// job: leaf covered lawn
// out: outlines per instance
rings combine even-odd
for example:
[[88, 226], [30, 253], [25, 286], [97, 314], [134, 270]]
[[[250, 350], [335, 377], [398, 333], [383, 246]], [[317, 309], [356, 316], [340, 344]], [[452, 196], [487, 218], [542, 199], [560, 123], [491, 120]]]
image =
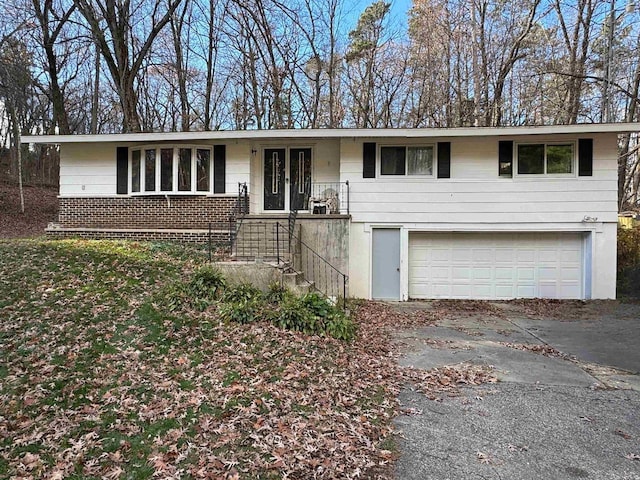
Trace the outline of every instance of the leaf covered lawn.
[[435, 320], [430, 317], [392, 313], [384, 304], [364, 303], [357, 309], [358, 337], [351, 343], [278, 329], [269, 323], [260, 321], [245, 325], [221, 323], [214, 309], [177, 315], [162, 311], [155, 301], [164, 284], [186, 279], [203, 258], [186, 254], [178, 247], [126, 242], [17, 240], [0, 242], [0, 478], [109, 478], [390, 478], [395, 454], [391, 421], [398, 411], [396, 395], [402, 383], [411, 380], [426, 392], [450, 392], [457, 384], [481, 382], [484, 372], [448, 370], [439, 372], [418, 372], [397, 367], [387, 327]]

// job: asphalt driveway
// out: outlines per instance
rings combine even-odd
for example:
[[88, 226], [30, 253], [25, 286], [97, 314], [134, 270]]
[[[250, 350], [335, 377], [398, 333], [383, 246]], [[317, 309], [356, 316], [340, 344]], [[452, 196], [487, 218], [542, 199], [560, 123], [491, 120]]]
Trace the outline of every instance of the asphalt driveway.
[[[581, 478], [604, 479], [640, 479], [640, 305], [603, 302], [556, 304], [536, 309], [527, 303], [477, 304], [477, 308], [456, 308], [455, 304], [444, 305], [451, 312], [434, 326], [400, 332], [396, 338], [406, 349], [401, 364], [426, 369], [467, 362], [493, 366], [499, 383], [463, 388], [459, 396], [433, 401], [408, 386], [401, 392], [400, 399], [404, 413], [395, 421], [401, 435], [397, 477], [401, 479], [568, 479]], [[398, 304], [397, 309], [443, 309], [442, 302]]]

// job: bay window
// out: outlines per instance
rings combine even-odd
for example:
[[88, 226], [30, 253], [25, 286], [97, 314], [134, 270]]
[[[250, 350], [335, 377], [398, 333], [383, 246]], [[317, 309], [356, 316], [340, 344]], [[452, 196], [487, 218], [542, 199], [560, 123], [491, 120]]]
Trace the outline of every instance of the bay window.
[[213, 147], [199, 146], [149, 146], [138, 148], [130, 149], [130, 169], [131, 173], [129, 191], [133, 193], [163, 194], [168, 193], [211, 193], [212, 177], [213, 172], [212, 153]]

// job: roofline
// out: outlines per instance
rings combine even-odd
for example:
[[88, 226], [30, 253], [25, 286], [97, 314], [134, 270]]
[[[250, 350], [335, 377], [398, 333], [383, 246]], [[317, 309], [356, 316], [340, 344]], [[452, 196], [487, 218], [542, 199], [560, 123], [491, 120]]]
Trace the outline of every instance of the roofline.
[[234, 130], [183, 132], [80, 135], [26, 135], [22, 137], [22, 143], [49, 144], [76, 143], [111, 143], [177, 141], [210, 140], [227, 140], [302, 139], [357, 138], [428, 138], [500, 136], [533, 135], [564, 134], [620, 133], [640, 132], [640, 122], [632, 123], [604, 123], [538, 126], [498, 127], [421, 128], [383, 129], [291, 129], [269, 130]]

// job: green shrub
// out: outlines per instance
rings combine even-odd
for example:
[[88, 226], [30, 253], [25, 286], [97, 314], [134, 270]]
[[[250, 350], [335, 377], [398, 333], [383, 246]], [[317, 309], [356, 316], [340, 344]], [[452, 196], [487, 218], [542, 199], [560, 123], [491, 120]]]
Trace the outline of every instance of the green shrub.
[[224, 321], [229, 322], [233, 322], [242, 324], [246, 324], [254, 321], [260, 312], [260, 304], [254, 299], [240, 299], [242, 300], [220, 304], [219, 312], [220, 318]]
[[269, 289], [264, 295], [265, 300], [269, 303], [279, 303], [283, 301], [285, 297], [291, 295], [287, 288], [279, 282], [273, 282], [269, 285]]
[[158, 295], [157, 304], [167, 309], [168, 311], [173, 312], [187, 308], [193, 308], [197, 310], [202, 311], [207, 308], [221, 296], [226, 287], [226, 282], [221, 272], [210, 266], [205, 266], [194, 272], [190, 280], [186, 283], [179, 281], [168, 285], [163, 288]]
[[328, 320], [326, 326], [326, 332], [334, 338], [346, 341], [350, 341], [355, 337], [356, 331], [356, 326], [351, 319], [347, 317], [341, 312], [338, 312], [341, 314], [334, 314]]
[[338, 339], [349, 341], [355, 336], [355, 325], [342, 311], [319, 294], [314, 292], [306, 294], [300, 297], [286, 296], [274, 314], [273, 321], [278, 327], [310, 334], [328, 335]]
[[196, 271], [189, 282], [187, 289], [188, 293], [191, 297], [191, 306], [200, 311], [204, 310], [222, 295], [226, 287], [226, 281], [222, 273], [213, 267], [209, 266], [204, 266]]
[[227, 289], [221, 298], [225, 302], [234, 303], [252, 300], [262, 300], [262, 292], [258, 288], [248, 283], [242, 283]]
[[618, 290], [620, 294], [640, 297], [640, 227], [635, 227], [630, 229], [618, 228], [617, 256], [617, 264]]

